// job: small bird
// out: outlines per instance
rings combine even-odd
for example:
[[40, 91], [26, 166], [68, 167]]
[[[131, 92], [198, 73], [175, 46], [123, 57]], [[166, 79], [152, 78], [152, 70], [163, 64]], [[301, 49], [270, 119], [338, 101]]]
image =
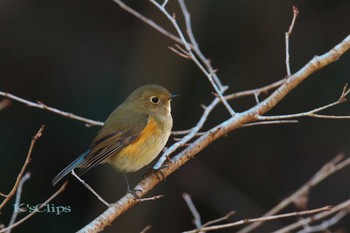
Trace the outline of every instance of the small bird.
[[58, 174], [52, 181], [53, 186], [57, 184], [60, 180], [74, 169], [79, 168], [76, 173], [79, 177], [89, 170], [102, 163], [108, 163], [114, 166], [117, 171], [124, 173], [133, 172], [139, 170], [153, 161], [164, 147], [170, 135], [173, 123], [170, 103], [173, 97], [178, 95], [173, 95], [165, 88], [159, 85], [153, 84], [140, 87], [131, 93], [120, 106], [115, 109], [106, 120], [102, 128], [92, 142], [88, 150], [80, 156]]

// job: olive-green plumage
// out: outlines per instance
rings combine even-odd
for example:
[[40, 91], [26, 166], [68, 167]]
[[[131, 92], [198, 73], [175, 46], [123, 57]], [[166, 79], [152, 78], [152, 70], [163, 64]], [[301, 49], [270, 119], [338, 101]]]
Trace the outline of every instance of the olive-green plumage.
[[53, 186], [66, 175], [74, 169], [78, 167], [77, 175], [81, 175], [101, 163], [107, 162], [115, 167], [118, 171], [125, 172], [131, 172], [136, 171], [147, 165], [158, 155], [165, 145], [170, 135], [172, 126], [172, 122], [170, 102], [173, 96], [168, 90], [158, 85], [153, 84], [140, 87], [130, 94], [124, 102], [112, 112], [105, 122], [104, 125], [92, 142], [88, 150], [74, 161], [57, 175], [53, 181]]

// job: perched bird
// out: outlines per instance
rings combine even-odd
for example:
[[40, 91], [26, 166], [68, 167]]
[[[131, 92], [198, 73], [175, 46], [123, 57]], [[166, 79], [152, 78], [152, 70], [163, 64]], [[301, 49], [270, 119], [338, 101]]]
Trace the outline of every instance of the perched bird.
[[106, 120], [102, 128], [92, 142], [88, 150], [80, 156], [58, 174], [52, 181], [53, 186], [74, 169], [79, 168], [76, 173], [79, 176], [91, 169], [102, 163], [108, 163], [114, 166], [120, 172], [126, 173], [137, 171], [150, 163], [158, 155], [165, 145], [170, 135], [173, 123], [170, 103], [172, 98], [176, 96], [171, 94], [167, 89], [159, 85], [151, 84], [140, 87], [131, 93], [120, 106], [115, 109]]

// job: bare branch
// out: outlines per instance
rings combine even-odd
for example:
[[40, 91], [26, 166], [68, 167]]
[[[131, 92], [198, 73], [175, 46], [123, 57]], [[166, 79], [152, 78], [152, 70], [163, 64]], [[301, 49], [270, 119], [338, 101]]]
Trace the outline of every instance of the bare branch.
[[44, 129], [44, 125], [42, 125], [38, 132], [36, 134], [32, 139], [31, 142], [27, 155], [26, 159], [19, 174], [18, 175], [15, 183], [12, 189], [8, 195], [6, 195], [6, 197], [0, 205], [0, 211], [12, 197], [15, 194], [21, 180], [24, 172], [31, 159], [32, 152], [36, 141], [42, 136], [42, 133]]
[[242, 97], [253, 95], [255, 95], [255, 93], [262, 93], [267, 92], [273, 89], [275, 89], [282, 85], [286, 80], [287, 79], [282, 79], [278, 81], [271, 84], [267, 85], [263, 87], [258, 88], [250, 90], [244, 91], [239, 92], [227, 95], [225, 97], [226, 100], [230, 100]]
[[65, 112], [55, 108], [47, 106], [41, 102], [35, 103], [19, 97], [12, 94], [0, 91], [0, 95], [14, 100], [20, 102], [29, 106], [29, 107], [33, 107], [49, 111], [65, 117], [81, 121], [87, 124], [87, 126], [102, 126], [103, 124], [103, 122], [101, 122], [82, 117], [76, 115], [71, 113]]
[[[30, 178], [30, 174], [28, 171], [22, 178], [19, 183], [17, 190], [15, 204], [17, 206], [19, 206], [22, 193], [23, 186], [26, 181]], [[14, 224], [16, 220], [18, 213], [18, 211], [13, 211], [13, 213], [9, 223], [8, 226], [10, 226]], [[10, 229], [5, 233], [10, 233], [12, 229]]]
[[139, 233], [145, 233], [149, 231], [152, 227], [152, 225], [148, 225]]
[[86, 188], [91, 192], [104, 204], [108, 207], [112, 206], [110, 205], [112, 204], [110, 204], [103, 199], [92, 187], [83, 180], [77, 175], [76, 174], [73, 169], [71, 172], [71, 173], [77, 180], [85, 186], [85, 188]]
[[[274, 107], [278, 103], [292, 90], [300, 83], [316, 71], [333, 62], [339, 59], [342, 54], [349, 50], [350, 46], [350, 35], [329, 51], [321, 56], [315, 57], [297, 72], [293, 75], [268, 97], [259, 104], [244, 112], [235, 114], [235, 116], [223, 122], [206, 132], [189, 146], [165, 163], [161, 170], [153, 174], [146, 175], [134, 189], [141, 191], [141, 197], [144, 195], [160, 182], [158, 176], [167, 177], [200, 152], [214, 141], [245, 124], [252, 122], [256, 120], [256, 115], [262, 115]], [[103, 229], [110, 224], [115, 219], [127, 210], [137, 204], [136, 198], [132, 194], [127, 194], [114, 204], [103, 213], [79, 231], [80, 232], [97, 232]], [[192, 133], [195, 134], [195, 129]]]
[[192, 45], [192, 49], [198, 58], [202, 61], [206, 68], [207, 68], [208, 72], [212, 74], [214, 80], [218, 86], [221, 91], [223, 87], [223, 86], [220, 80], [215, 71], [211, 65], [210, 60], [205, 57], [199, 48], [199, 46], [195, 38], [192, 28], [191, 21], [191, 17], [186, 5], [183, 0], [178, 0], [180, 6], [185, 19], [186, 27], [186, 32]]
[[163, 195], [156, 195], [156, 196], [145, 198], [141, 198], [137, 199], [138, 201], [138, 202], [153, 201], [161, 198], [165, 196]]
[[349, 208], [343, 209], [345, 210], [340, 211], [331, 218], [327, 220], [326, 220], [320, 224], [315, 226], [310, 226], [308, 225], [303, 227], [305, 228], [301, 230], [297, 233], [303, 233], [322, 232], [327, 230], [327, 229], [336, 224], [343, 218], [348, 214], [349, 214], [350, 210]]
[[[344, 160], [344, 154], [339, 154], [334, 158], [323, 166], [312, 178], [290, 196], [286, 198], [276, 206], [262, 216], [268, 216], [273, 215], [279, 212], [286, 207], [292, 203], [294, 203], [297, 199], [306, 195], [310, 192], [310, 190], [318, 184], [323, 180], [341, 169], [342, 169], [350, 164], [350, 157]], [[262, 223], [254, 223], [238, 231], [238, 233], [246, 233], [250, 232], [259, 226]]]
[[350, 119], [350, 116], [343, 116], [325, 115], [315, 114], [321, 111], [346, 102], [346, 97], [350, 92], [349, 88], [348, 90], [346, 84], [341, 95], [339, 99], [336, 101], [327, 105], [311, 110], [307, 112], [299, 113], [295, 114], [291, 114], [275, 116], [257, 116], [258, 121], [259, 120], [278, 120], [295, 118], [304, 117], [322, 118], [333, 119]]
[[241, 126], [242, 127], [247, 127], [260, 125], [277, 124], [285, 124], [296, 123], [300, 123], [296, 120], [281, 120], [279, 121], [266, 121], [258, 122], [248, 123]]
[[193, 223], [194, 221], [194, 225], [198, 228], [202, 228], [201, 217], [192, 200], [189, 194], [187, 193], [183, 193], [182, 195], [186, 203], [192, 214], [194, 218]]
[[260, 218], [246, 219], [231, 223], [213, 226], [205, 227], [189, 231], [184, 232], [187, 233], [196, 233], [200, 231], [209, 231], [216, 230], [233, 227], [235, 226], [256, 222], [264, 222], [278, 219], [291, 217], [298, 216], [308, 215], [317, 213], [322, 212], [329, 211], [333, 208], [330, 206], [326, 206], [321, 208], [303, 211], [296, 212], [283, 214], [271, 216], [262, 217]]
[[296, 19], [298, 15], [299, 11], [297, 7], [293, 6], [293, 18], [290, 26], [288, 32], [285, 33], [285, 38], [286, 56], [286, 61], [287, 77], [289, 77], [291, 75], [290, 66], [289, 46], [289, 38], [292, 32]]
[[209, 81], [212, 85], [219, 98], [231, 115], [232, 117], [235, 113], [235, 112], [227, 102], [223, 96], [223, 90], [222, 88], [220, 89], [215, 81], [213, 77], [214, 71], [208, 71], [201, 63], [196, 57], [193, 53], [191, 48], [190, 43], [188, 43], [182, 31], [177, 23], [176, 18], [170, 15], [169, 12], [156, 1], [154, 0], [150, 0], [150, 2], [156, 6], [168, 19], [170, 21], [177, 32], [184, 45], [186, 50], [187, 50], [188, 56], [199, 68], [205, 75], [208, 79]]
[[[133, 9], [126, 5], [123, 1], [119, 0], [112, 0], [116, 3], [124, 10], [136, 17], [162, 34], [178, 43], [183, 44], [182, 40], [178, 37], [167, 31], [163, 28], [161, 27], [153, 21], [151, 19], [147, 18]], [[165, 7], [165, 5], [163, 4], [168, 1], [166, 1], [162, 4], [164, 5], [163, 7]]]
[[311, 216], [307, 218], [302, 219], [299, 221], [285, 227], [279, 230], [274, 232], [275, 233], [288, 233], [307, 224], [309, 224], [325, 218], [333, 214], [348, 208], [350, 207], [350, 199], [349, 199], [345, 201], [332, 208], [330, 211], [319, 213], [315, 215]]
[[68, 181], [66, 181], [53, 195], [44, 202], [37, 208], [33, 211], [24, 217], [20, 220], [13, 224], [12, 225], [0, 230], [0, 233], [2, 233], [14, 228], [26, 221], [41, 210], [41, 209], [49, 203], [57, 196], [65, 190], [65, 188], [68, 183]]
[[214, 224], [230, 219], [228, 218], [236, 214], [236, 211], [230, 211], [229, 213], [222, 217], [214, 220], [209, 221], [204, 224], [203, 223], [203, 227], [209, 226]]

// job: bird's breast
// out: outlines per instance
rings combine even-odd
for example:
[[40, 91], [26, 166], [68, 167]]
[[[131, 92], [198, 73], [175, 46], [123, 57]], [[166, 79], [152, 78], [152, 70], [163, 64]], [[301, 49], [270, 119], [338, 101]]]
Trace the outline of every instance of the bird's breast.
[[118, 154], [109, 158], [108, 162], [112, 164], [117, 170], [125, 172], [131, 172], [136, 171], [147, 165], [154, 160], [164, 147], [170, 135], [172, 126], [172, 119], [169, 114], [170, 118], [159, 119], [150, 116], [147, 123], [146, 127], [142, 130], [138, 137], [131, 143], [123, 148]]

